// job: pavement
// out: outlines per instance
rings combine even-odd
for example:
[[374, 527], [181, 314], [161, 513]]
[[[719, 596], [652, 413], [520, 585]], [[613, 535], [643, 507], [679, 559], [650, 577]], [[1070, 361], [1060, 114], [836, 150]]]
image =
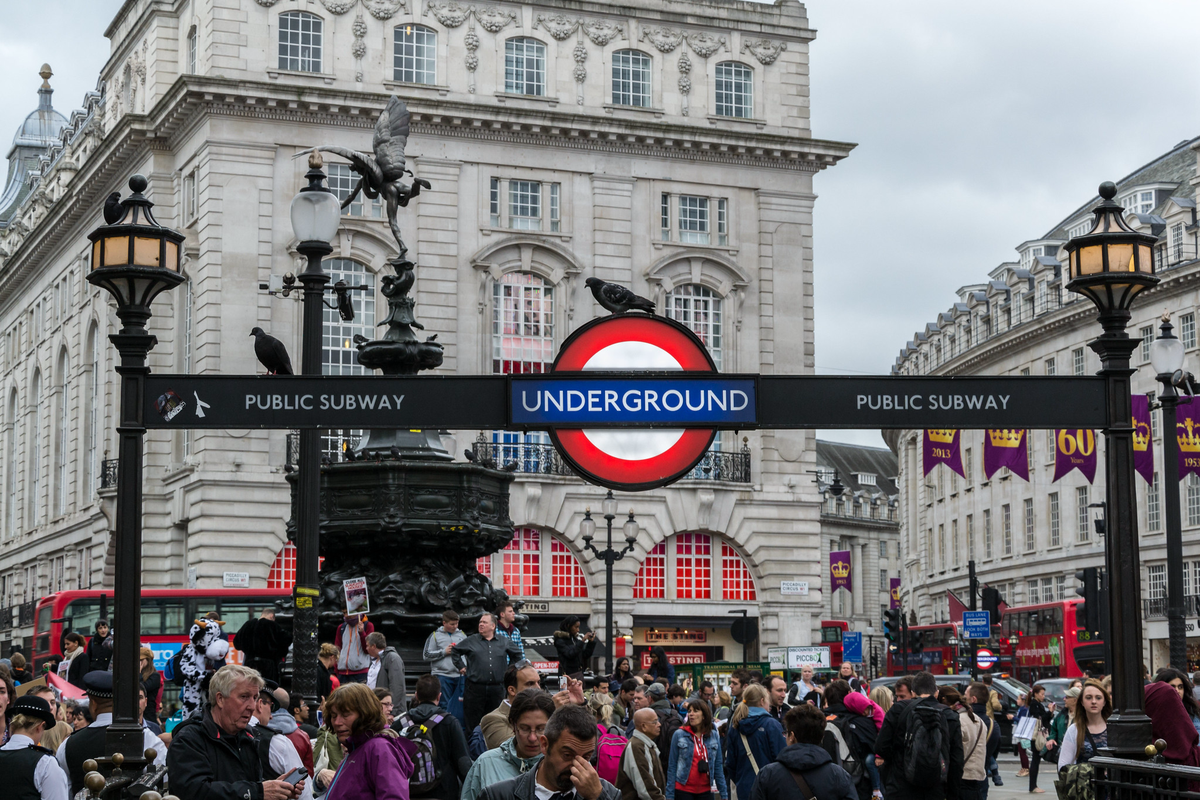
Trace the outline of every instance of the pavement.
[[995, 798], [1022, 798], [1041, 797], [1045, 800], [1058, 800], [1053, 783], [1056, 776], [1056, 766], [1043, 761], [1039, 767], [1038, 786], [1045, 791], [1045, 795], [1029, 794], [1029, 776], [1017, 778], [1016, 773], [1021, 767], [1019, 758], [1011, 754], [1011, 750], [1007, 753], [1000, 753], [998, 760], [1003, 786], [997, 787], [989, 783], [988, 800], [995, 800]]

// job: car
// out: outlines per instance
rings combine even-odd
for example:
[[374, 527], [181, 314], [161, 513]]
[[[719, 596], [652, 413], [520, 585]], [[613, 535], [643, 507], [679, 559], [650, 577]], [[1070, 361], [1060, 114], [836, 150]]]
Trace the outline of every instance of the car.
[[1074, 678], [1049, 678], [1039, 680], [1035, 682], [1034, 687], [1044, 687], [1046, 692], [1045, 697], [1046, 704], [1053, 702], [1057, 708], [1063, 705], [1065, 694], [1071, 683], [1082, 679]]

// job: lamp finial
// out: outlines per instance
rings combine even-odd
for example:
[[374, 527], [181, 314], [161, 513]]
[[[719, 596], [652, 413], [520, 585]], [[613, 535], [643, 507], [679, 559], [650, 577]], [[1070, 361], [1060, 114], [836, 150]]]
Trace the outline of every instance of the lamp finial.
[[1106, 181], [1099, 185], [1098, 191], [1099, 195], [1105, 200], [1112, 200], [1117, 191], [1116, 185], [1110, 181]]

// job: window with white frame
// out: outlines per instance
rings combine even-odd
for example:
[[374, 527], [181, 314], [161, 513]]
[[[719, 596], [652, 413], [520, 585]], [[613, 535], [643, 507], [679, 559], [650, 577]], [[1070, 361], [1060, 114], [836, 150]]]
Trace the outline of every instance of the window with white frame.
[[684, 195], [678, 197], [678, 215], [679, 241], [685, 243], [706, 245], [710, 243], [709, 198]]
[[[355, 334], [371, 338], [375, 337], [375, 277], [365, 266], [352, 260], [336, 258], [324, 262], [324, 269], [330, 276], [330, 286], [342, 279], [350, 286], [365, 285], [368, 289], [349, 293], [356, 317], [352, 322], [343, 321], [336, 309], [324, 308], [322, 362], [322, 373], [326, 375], [363, 375], [371, 373], [357, 362], [357, 347], [354, 342]], [[333, 429], [322, 432], [322, 448], [325, 455], [335, 460], [362, 435], [362, 430]]]
[[15, 388], [10, 396], [6, 418], [8, 431], [7, 435], [5, 467], [6, 476], [5, 513], [6, 523], [3, 538], [10, 538], [16, 534], [18, 499], [17, 495], [18, 453], [18, 433], [17, 420], [18, 408], [17, 393]]
[[[327, 186], [340, 203], [344, 203], [353, 191], [359, 180], [358, 174], [354, 172], [348, 164], [332, 162], [326, 164], [327, 174]], [[379, 197], [372, 199], [368, 198], [365, 193], [360, 191], [353, 201], [342, 210], [342, 214], [348, 216], [368, 217], [378, 219], [383, 219], [383, 200]]]
[[[511, 180], [492, 177], [490, 181], [489, 198], [489, 217], [491, 227], [533, 231], [547, 230], [553, 233], [560, 232], [562, 228], [561, 187], [560, 183], [523, 180]], [[502, 204], [501, 198], [507, 196], [507, 203]]]
[[1050, 547], [1058, 547], [1061, 543], [1061, 528], [1059, 495], [1056, 491], [1048, 494], [1049, 506], [1050, 531], [1049, 544]]
[[715, 76], [715, 102], [714, 107], [715, 115], [740, 118], [752, 118], [754, 109], [753, 98], [753, 70], [746, 65], [736, 62], [723, 62], [716, 65]]
[[1012, 517], [1010, 503], [1002, 505], [1002, 518], [1003, 552], [1005, 556], [1012, 555], [1013, 551]]
[[1156, 398], [1156, 392], [1147, 392], [1148, 407], [1148, 411], [1150, 419], [1151, 437], [1155, 439], [1159, 438], [1159, 417], [1155, 410]]
[[542, 222], [541, 189], [541, 184], [533, 181], [513, 180], [509, 182], [509, 228], [521, 230], [540, 230]]
[[1161, 527], [1161, 514], [1159, 484], [1159, 476], [1158, 472], [1152, 472], [1152, 483], [1147, 487], [1147, 529], [1150, 531], [1158, 531]]
[[[660, 204], [660, 228], [662, 241], [674, 240], [686, 244], [709, 245], [713, 243], [712, 233], [714, 227], [711, 211], [715, 206], [715, 242], [717, 246], [729, 246], [729, 226], [728, 203], [727, 198], [713, 198], [690, 195], [675, 195], [662, 192]], [[674, 224], [672, 218], [672, 209], [675, 213]]]
[[58, 369], [59, 387], [57, 402], [58, 414], [55, 449], [55, 491], [54, 516], [60, 516], [66, 513], [69, 486], [68, 473], [70, 460], [69, 451], [70, 418], [69, 397], [69, 365], [65, 350], [60, 356]]
[[1068, 238], [1075, 238], [1083, 235], [1089, 232], [1092, 228], [1094, 224], [1094, 218], [1089, 217], [1075, 224], [1068, 229]]
[[1025, 542], [1025, 550], [1028, 552], [1036, 549], [1036, 530], [1035, 525], [1034, 502], [1032, 498], [1026, 498], [1024, 502]]
[[885, 559], [889, 557], [889, 546], [887, 541], [884, 540], [879, 542], [879, 557]]
[[188, 33], [186, 45], [187, 61], [186, 70], [188, 74], [198, 74], [198, 32], [196, 26], [192, 26]]
[[1135, 191], [1121, 198], [1120, 203], [1127, 213], [1149, 214], [1153, 210], [1155, 193], [1151, 190], [1142, 190], [1140, 191]]
[[1060, 575], [1055, 577], [1055, 599], [1061, 601], [1066, 599], [1066, 575]]
[[85, 449], [84, 468], [85, 472], [83, 484], [86, 493], [84, 498], [90, 499], [97, 488], [99, 467], [98, 460], [99, 419], [100, 371], [99, 333], [97, 328], [93, 325], [89, 333], [89, 366], [87, 380], [86, 410], [84, 440]]
[[1148, 582], [1148, 595], [1150, 600], [1162, 600], [1166, 598], [1166, 584], [1165, 565], [1161, 564], [1157, 565], [1149, 565], [1147, 568]]
[[1200, 480], [1195, 473], [1190, 473], [1187, 478], [1186, 500], [1187, 508], [1188, 526], [1200, 525]]
[[554, 359], [554, 326], [553, 287], [541, 277], [530, 273], [509, 272], [493, 284], [492, 366], [493, 374], [526, 374], [543, 372]]
[[1076, 487], [1077, 529], [1077, 541], [1082, 542], [1089, 541], [1091, 530], [1089, 508], [1089, 487], [1085, 486]]
[[665, 297], [665, 316], [684, 325], [694, 332], [704, 343], [708, 349], [718, 370], [721, 370], [723, 330], [722, 299], [717, 294], [707, 287], [695, 284], [685, 284], [674, 287]]
[[185, 175], [183, 181], [183, 201], [184, 221], [186, 225], [196, 220], [198, 213], [198, 199], [197, 176], [196, 170], [192, 170]]
[[546, 95], [546, 47], [541, 41], [527, 37], [518, 37], [507, 40], [505, 44], [505, 92], [511, 94], [542, 96]]
[[1184, 223], [1180, 222], [1171, 226], [1170, 237], [1170, 242], [1172, 261], [1179, 261], [1184, 259]]
[[1085, 352], [1083, 348], [1077, 348], [1072, 351], [1073, 371], [1074, 375], [1085, 375]]
[[436, 85], [437, 38], [436, 31], [426, 27], [409, 23], [394, 28], [393, 79], [399, 82]]
[[42, 377], [40, 373], [35, 373], [30, 396], [30, 408], [27, 432], [29, 440], [29, 470], [27, 484], [29, 488], [27, 493], [29, 514], [27, 525], [34, 528], [41, 520], [41, 504], [40, 500], [42, 463], [41, 439]]
[[1180, 338], [1186, 349], [1194, 348], [1197, 343], [1195, 313], [1188, 313], [1180, 316]]
[[960, 566], [959, 528], [958, 518], [951, 521], [951, 552], [952, 556], [951, 561], [952, 566], [956, 567]]
[[993, 557], [993, 542], [992, 519], [992, 513], [990, 509], [983, 510], [983, 525], [984, 529], [983, 533], [985, 558], [990, 559]]
[[322, 69], [323, 20], [314, 14], [298, 11], [290, 11], [279, 15], [279, 51], [278, 68], [283, 70], [320, 73]]
[[651, 107], [651, 57], [645, 53], [635, 50], [620, 50], [613, 53], [612, 72], [612, 104], [639, 107]]
[[973, 455], [972, 448], [966, 447], [964, 455], [964, 478], [968, 486], [971, 486], [973, 481]]
[[1031, 579], [1027, 581], [1028, 604], [1035, 605], [1042, 602], [1040, 594], [1040, 581], [1037, 579]]
[[1054, 357], [1052, 357], [1045, 360], [1044, 365], [1044, 374], [1048, 376], [1052, 376], [1056, 375], [1056, 361]]
[[1155, 338], [1153, 326], [1144, 326], [1140, 328], [1140, 350], [1142, 361], [1149, 361], [1152, 344]]

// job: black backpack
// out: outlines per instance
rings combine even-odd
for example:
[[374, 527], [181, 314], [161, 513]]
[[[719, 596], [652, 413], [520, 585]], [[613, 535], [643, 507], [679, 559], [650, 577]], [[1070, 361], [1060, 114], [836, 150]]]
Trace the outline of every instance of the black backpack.
[[917, 788], [938, 788], [947, 782], [950, 741], [948, 721], [941, 706], [916, 700], [908, 710], [904, 738], [903, 773], [907, 783]]
[[832, 756], [835, 750], [834, 762], [843, 768], [849, 775], [855, 785], [865, 776], [865, 767], [856, 732], [853, 728], [851, 718], [839, 715], [826, 722], [826, 732], [822, 744], [828, 743]]
[[678, 712], [673, 709], [655, 709], [661, 724], [660, 733], [656, 740], [663, 766], [664, 772], [667, 770], [673, 736], [675, 732], [683, 726], [683, 722]]

